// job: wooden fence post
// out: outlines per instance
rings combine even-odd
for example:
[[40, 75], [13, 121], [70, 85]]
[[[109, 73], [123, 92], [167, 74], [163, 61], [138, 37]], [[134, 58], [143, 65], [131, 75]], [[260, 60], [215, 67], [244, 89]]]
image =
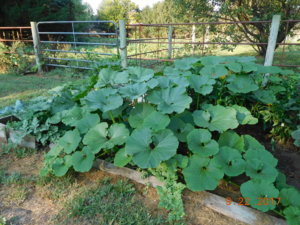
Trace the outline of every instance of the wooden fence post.
[[195, 53], [195, 46], [194, 42], [196, 42], [196, 27], [193, 23], [192, 28], [192, 42], [193, 42], [192, 46], [193, 52], [193, 56]]
[[172, 57], [172, 40], [173, 32], [173, 28], [174, 27], [170, 26], [168, 28], [168, 58], [171, 59]]
[[126, 34], [126, 27], [125, 20], [119, 20], [119, 33], [120, 47], [119, 45], [120, 50], [121, 64], [122, 68], [127, 68], [127, 51]]
[[[266, 52], [264, 66], [272, 66], [273, 62], [274, 54], [276, 46], [277, 38], [280, 24], [281, 16], [279, 15], [274, 15], [272, 19], [272, 20], [269, 37], [268, 42], [267, 50]], [[265, 86], [267, 82], [267, 77], [268, 79], [269, 74], [265, 74], [264, 79], [263, 86]]]
[[32, 37], [33, 39], [33, 44], [35, 55], [35, 59], [37, 68], [39, 73], [40, 73], [44, 72], [42, 70], [40, 54], [40, 42], [38, 33], [37, 28], [36, 22], [30, 22], [31, 26]]

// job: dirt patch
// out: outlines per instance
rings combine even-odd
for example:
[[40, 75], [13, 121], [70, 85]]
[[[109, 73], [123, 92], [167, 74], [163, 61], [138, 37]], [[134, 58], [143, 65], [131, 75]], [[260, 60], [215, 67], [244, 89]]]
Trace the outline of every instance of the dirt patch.
[[38, 152], [29, 157], [19, 158], [13, 155], [11, 155], [8, 157], [6, 157], [7, 155], [0, 157], [0, 165], [2, 165], [8, 173], [12, 173], [16, 172], [20, 173], [24, 175], [31, 175], [36, 176], [40, 173], [39, 172], [43, 165], [43, 152]]

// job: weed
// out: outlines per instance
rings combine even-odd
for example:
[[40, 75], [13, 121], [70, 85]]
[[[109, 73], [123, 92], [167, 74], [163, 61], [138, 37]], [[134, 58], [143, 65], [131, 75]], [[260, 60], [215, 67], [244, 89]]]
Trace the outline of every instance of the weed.
[[37, 186], [43, 187], [44, 196], [48, 197], [50, 199], [56, 200], [61, 198], [69, 193], [69, 189], [77, 185], [75, 178], [71, 174], [61, 178], [52, 176], [51, 176], [50, 175], [45, 177], [41, 177], [36, 181]]
[[134, 198], [135, 189], [134, 189], [133, 185], [125, 181], [119, 181], [115, 184], [108, 183], [108, 179], [100, 183], [100, 185], [93, 189], [83, 191], [83, 192], [73, 199], [66, 203], [65, 207], [57, 217], [55, 220], [59, 224], [73, 224], [76, 220], [80, 225], [84, 221], [88, 222], [88, 224], [107, 224], [130, 225], [132, 224], [137, 225], [142, 225], [146, 224], [150, 225], [155, 224], [166, 224], [165, 220], [160, 217], [152, 217], [142, 204], [135, 199]]
[[35, 152], [36, 154], [36, 149], [19, 148], [16, 148], [15, 151], [14, 151], [17, 158], [23, 158], [33, 155]]
[[0, 149], [0, 157], [3, 155], [9, 154], [16, 146], [14, 143], [10, 142], [9, 142], [6, 144], [2, 143]]
[[13, 205], [11, 204], [19, 205], [23, 203], [27, 198], [29, 191], [28, 187], [22, 186], [17, 186], [16, 188], [12, 188], [11, 190], [4, 199], [3, 202], [6, 205]]
[[4, 178], [4, 182], [3, 183], [7, 185], [16, 184], [21, 183], [22, 179], [22, 177], [20, 173], [16, 172], [12, 173], [11, 175], [7, 176]]
[[0, 225], [6, 225], [7, 223], [6, 224], [7, 221], [5, 217], [0, 216]]

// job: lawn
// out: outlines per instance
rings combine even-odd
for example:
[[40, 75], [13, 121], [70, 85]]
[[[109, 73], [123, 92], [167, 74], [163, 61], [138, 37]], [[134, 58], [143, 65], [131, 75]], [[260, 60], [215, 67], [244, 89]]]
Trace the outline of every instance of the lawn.
[[74, 73], [74, 71], [68, 70], [55, 69], [50, 72], [45, 73], [42, 75], [34, 74], [30, 75], [10, 74], [0, 74], [0, 108], [13, 104], [17, 99], [23, 100], [27, 100], [34, 97], [47, 94], [47, 91], [50, 89], [68, 82], [80, 79], [82, 79], [83, 73]]

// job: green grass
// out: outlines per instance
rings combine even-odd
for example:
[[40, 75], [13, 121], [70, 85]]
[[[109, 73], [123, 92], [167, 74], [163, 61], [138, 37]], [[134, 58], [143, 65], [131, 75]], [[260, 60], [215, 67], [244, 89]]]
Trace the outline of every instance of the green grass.
[[0, 74], [0, 108], [13, 104], [17, 99], [23, 100], [27, 100], [34, 97], [46, 94], [49, 89], [50, 89], [68, 82], [76, 80], [81, 78], [83, 74], [75, 74], [71, 70], [61, 69], [56, 69], [41, 76], [33, 75], [29, 75], [23, 76], [25, 75], [11, 74]]
[[55, 224], [103, 224], [133, 225], [156, 225], [167, 224], [167, 222], [161, 217], [152, 216], [141, 203], [136, 199], [134, 197], [135, 190], [132, 184], [120, 180], [115, 184], [110, 183], [110, 181], [106, 179], [101, 182], [97, 187], [85, 190], [77, 196], [67, 202], [64, 208], [56, 218]]

